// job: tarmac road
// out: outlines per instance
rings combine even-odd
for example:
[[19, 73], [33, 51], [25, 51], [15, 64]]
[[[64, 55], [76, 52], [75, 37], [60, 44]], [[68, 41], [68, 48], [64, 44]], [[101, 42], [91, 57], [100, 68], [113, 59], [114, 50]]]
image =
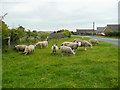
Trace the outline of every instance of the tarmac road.
[[[118, 44], [118, 41], [120, 42], [120, 39], [113, 39], [113, 38], [92, 37], [92, 36], [80, 36], [80, 37], [88, 37], [88, 38], [94, 38], [94, 39], [97, 39], [104, 42], [109, 43], [120, 47], [120, 45]], [[79, 36], [78, 34], [77, 36]], [[76, 36], [76, 35], [75, 35]]]

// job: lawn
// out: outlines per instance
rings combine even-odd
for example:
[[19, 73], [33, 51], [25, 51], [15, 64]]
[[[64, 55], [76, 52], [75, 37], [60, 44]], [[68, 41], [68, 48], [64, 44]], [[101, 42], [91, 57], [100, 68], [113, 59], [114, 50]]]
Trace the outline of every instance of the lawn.
[[[85, 52], [83, 47], [79, 47], [78, 51], [76, 51], [76, 55], [74, 57], [73, 55], [69, 56], [66, 54], [62, 54], [65, 56], [61, 57], [60, 51], [60, 49], [56, 55], [52, 55], [51, 53], [51, 49], [52, 43], [57, 43], [60, 48], [61, 43], [65, 41], [71, 41], [76, 37], [71, 37], [73, 38], [66, 38], [58, 40], [52, 40], [49, 44], [48, 48], [42, 48], [44, 49], [36, 48], [34, 53], [30, 53], [30, 54], [26, 56], [22, 55], [22, 52], [18, 52], [14, 50], [9, 51], [2, 54], [2, 84], [3, 88], [114, 88], [118, 87], [118, 50], [117, 46], [110, 44], [102, 42], [101, 41], [99, 45], [93, 46], [92, 50], [89, 46]], [[89, 38], [84, 38], [85, 40], [89, 40]]]

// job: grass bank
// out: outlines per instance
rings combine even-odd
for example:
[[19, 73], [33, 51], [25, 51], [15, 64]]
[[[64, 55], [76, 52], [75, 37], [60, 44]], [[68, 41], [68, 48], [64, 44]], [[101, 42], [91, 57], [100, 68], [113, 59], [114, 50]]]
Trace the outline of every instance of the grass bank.
[[[2, 54], [2, 84], [3, 88], [113, 88], [118, 87], [118, 50], [117, 46], [110, 44], [102, 42], [97, 46], [93, 46], [92, 50], [89, 46], [85, 52], [83, 46], [79, 48], [75, 56], [69, 56], [66, 54], [64, 54], [63, 58], [60, 54], [60, 49], [56, 55], [52, 55], [51, 53], [51, 49], [52, 43], [57, 43], [60, 48], [61, 43], [65, 41], [71, 41], [76, 37], [71, 37], [73, 38], [66, 38], [58, 40], [53, 40], [49, 43], [49, 47], [47, 48], [39, 49], [41, 48], [36, 48], [34, 53], [30, 53], [30, 54], [26, 56], [22, 55], [22, 52], [18, 52], [14, 50]], [[85, 40], [89, 40], [89, 38], [84, 38]]]

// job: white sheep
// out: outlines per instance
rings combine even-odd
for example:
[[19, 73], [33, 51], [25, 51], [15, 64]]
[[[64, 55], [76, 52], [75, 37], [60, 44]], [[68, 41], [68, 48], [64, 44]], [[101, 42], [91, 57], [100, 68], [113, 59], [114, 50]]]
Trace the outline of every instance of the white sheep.
[[52, 53], [56, 54], [55, 53], [59, 50], [58, 49], [57, 43], [56, 45], [52, 45]]
[[63, 42], [61, 46], [66, 46], [71, 43], [73, 42]]
[[75, 55], [75, 53], [70, 47], [66, 46], [62, 46], [60, 47], [61, 55], [63, 56], [62, 52], [63, 53], [64, 52], [65, 53], [69, 53]]
[[81, 41], [80, 38], [77, 38], [72, 41], [74, 42], [80, 42]]
[[33, 51], [33, 53], [36, 45], [28, 45], [30, 46], [26, 46], [24, 51], [24, 55], [26, 55], [31, 52]]
[[48, 47], [48, 41], [42, 41], [37, 43], [34, 45], [41, 47], [41, 48], [46, 47]]
[[77, 43], [81, 42], [81, 46], [79, 47], [85, 47], [85, 52], [87, 50], [86, 47], [88, 47], [88, 46], [92, 48], [92, 43], [91, 45], [88, 41], [84, 40], [80, 40], [78, 41], [74, 41]]
[[70, 42], [63, 42], [61, 46], [66, 46], [71, 47], [72, 50], [74, 50], [78, 49], [79, 46], [81, 46], [81, 42], [76, 43]]
[[16, 45], [14, 48], [18, 51], [24, 51], [26, 46], [28, 45]]
[[98, 46], [99, 43], [97, 39], [90, 39], [89, 41], [90, 43], [95, 45], [96, 43]]
[[42, 41], [43, 43], [43, 47], [48, 47], [48, 41]]

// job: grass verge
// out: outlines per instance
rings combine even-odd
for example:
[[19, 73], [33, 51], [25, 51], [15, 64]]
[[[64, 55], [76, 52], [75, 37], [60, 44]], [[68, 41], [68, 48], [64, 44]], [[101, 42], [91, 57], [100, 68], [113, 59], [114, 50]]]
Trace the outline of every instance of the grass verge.
[[[36, 48], [34, 53], [30, 53], [30, 54], [26, 56], [22, 55], [22, 52], [18, 52], [14, 50], [10, 50], [10, 52], [3, 53], [2, 56], [2, 84], [3, 88], [114, 88], [118, 87], [118, 50], [117, 46], [110, 44], [102, 42], [97, 46], [93, 46], [92, 50], [89, 46], [85, 52], [83, 46], [79, 48], [75, 56], [69, 56], [66, 54], [64, 54], [63, 58], [60, 54], [60, 49], [55, 56], [51, 54], [51, 49], [52, 43], [57, 43], [60, 48], [61, 43], [65, 41], [71, 41], [76, 37], [71, 37], [73, 38], [66, 38], [58, 40], [53, 40], [49, 43], [49, 47], [47, 48], [39, 49], [41, 48]], [[89, 38], [84, 38], [85, 40], [89, 40]]]

